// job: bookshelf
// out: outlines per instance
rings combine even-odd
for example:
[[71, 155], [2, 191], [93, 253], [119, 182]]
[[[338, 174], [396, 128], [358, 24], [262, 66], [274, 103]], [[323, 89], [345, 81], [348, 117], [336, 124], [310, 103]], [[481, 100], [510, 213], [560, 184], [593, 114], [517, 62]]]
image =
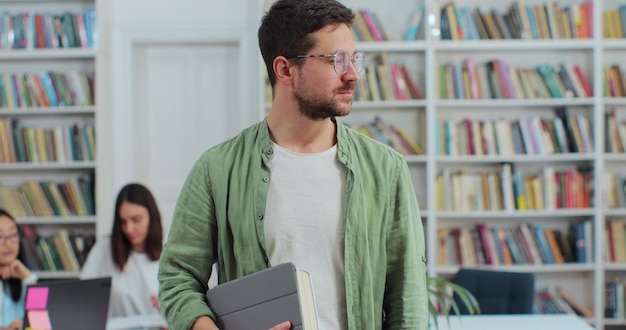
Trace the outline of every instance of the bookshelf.
[[[0, 205], [14, 215], [17, 221], [30, 235], [25, 233], [22, 242], [32, 241], [30, 260], [40, 279], [51, 279], [79, 277], [79, 268], [76, 263], [90, 247], [95, 236], [97, 223], [95, 201], [96, 185], [95, 178], [98, 167], [95, 131], [98, 110], [94, 92], [95, 70], [98, 59], [96, 5], [94, 0], [43, 1], [0, 1], [3, 7], [2, 20], [4, 26], [11, 25], [13, 34], [8, 34], [4, 28], [0, 44], [0, 72], [1, 78], [0, 135]], [[49, 244], [49, 251], [57, 263], [53, 266], [48, 263], [41, 244], [45, 238]], [[44, 263], [37, 263], [33, 258], [39, 259]]]
[[[607, 227], [613, 220], [626, 221], [626, 204], [607, 205], [608, 183], [605, 173], [612, 172], [619, 176], [626, 176], [625, 166], [626, 154], [622, 152], [605, 152], [605, 116], [612, 112], [618, 124], [626, 120], [626, 96], [605, 96], [603, 86], [606, 67], [613, 65], [625, 66], [626, 39], [603, 34], [603, 13], [624, 7], [626, 3], [606, 0], [568, 0], [556, 2], [560, 8], [587, 3], [591, 6], [587, 37], [571, 38], [477, 40], [443, 40], [441, 13], [448, 1], [420, 0], [409, 1], [393, 0], [382, 3], [372, 0], [344, 0], [344, 4], [355, 10], [366, 9], [376, 14], [390, 38], [383, 41], [359, 41], [358, 50], [366, 52], [366, 65], [376, 65], [375, 58], [384, 52], [388, 62], [405, 65], [423, 94], [423, 98], [401, 100], [397, 99], [355, 100], [351, 114], [341, 121], [360, 127], [378, 119], [402, 128], [425, 149], [424, 154], [406, 156], [412, 175], [426, 235], [429, 276], [452, 277], [460, 267], [459, 262], [448, 255], [444, 264], [440, 258], [439, 232], [446, 229], [449, 241], [453, 229], [468, 229], [484, 223], [491, 228], [514, 229], [522, 225], [538, 226], [565, 234], [577, 223], [586, 223], [589, 248], [586, 261], [557, 264], [537, 263], [522, 263], [511, 265], [478, 265], [484, 267], [536, 273], [537, 290], [558, 286], [564, 288], [575, 298], [594, 311], [594, 316], [582, 318], [597, 329], [626, 329], [624, 316], [618, 319], [605, 318], [605, 282], [615, 279], [626, 282], [626, 263], [607, 261]], [[584, 203], [567, 208], [545, 206], [535, 209], [520, 210], [514, 205], [512, 209], [480, 210], [471, 207], [458, 209], [446, 208], [438, 188], [438, 179], [444, 172], [474, 174], [501, 173], [503, 163], [509, 164], [522, 175], [542, 177], [546, 168], [558, 172], [583, 170], [593, 179]], [[441, 130], [444, 122], [461, 123], [467, 118], [470, 122], [490, 122], [504, 119], [510, 123], [531, 117], [554, 120], [557, 107], [566, 107], [570, 116], [578, 117], [590, 127], [585, 132], [592, 147], [581, 152], [524, 154], [500, 153], [485, 155], [445, 154]], [[441, 96], [440, 67], [451, 62], [460, 67], [469, 58], [481, 64], [497, 59], [517, 68], [534, 69], [543, 63], [558, 69], [561, 64], [572, 67], [577, 66], [589, 82], [592, 93], [562, 97], [486, 98], [470, 99]], [[506, 13], [514, 2], [459, 0], [453, 2], [457, 8], [480, 8], [483, 13], [493, 10]], [[416, 8], [423, 8], [421, 32], [416, 40], [403, 41]], [[549, 3], [545, 1], [524, 0], [524, 5], [535, 7]], [[460, 144], [464, 139], [456, 139], [454, 143]], [[265, 0], [266, 8], [272, 2]]]

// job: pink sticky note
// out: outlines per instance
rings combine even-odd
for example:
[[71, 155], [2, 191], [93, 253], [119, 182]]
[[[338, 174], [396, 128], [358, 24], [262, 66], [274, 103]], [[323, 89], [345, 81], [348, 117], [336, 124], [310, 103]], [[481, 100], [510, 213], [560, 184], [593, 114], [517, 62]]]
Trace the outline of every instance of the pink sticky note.
[[30, 287], [27, 292], [25, 304], [25, 310], [43, 310], [47, 309], [47, 302], [48, 298], [49, 288], [45, 287]]
[[48, 313], [45, 309], [40, 311], [27, 311], [27, 315], [30, 328], [41, 330], [50, 330], [52, 329]]

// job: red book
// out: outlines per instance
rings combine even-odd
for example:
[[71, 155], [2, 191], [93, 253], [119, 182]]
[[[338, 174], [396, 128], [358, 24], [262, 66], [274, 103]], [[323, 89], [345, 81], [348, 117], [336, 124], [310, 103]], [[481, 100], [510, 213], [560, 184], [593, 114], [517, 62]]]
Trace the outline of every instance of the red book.
[[582, 71], [580, 65], [574, 65], [574, 70], [586, 93], [588, 97], [592, 97], [593, 95], [593, 91], [591, 85]]
[[374, 21], [373, 17], [372, 16], [368, 10], [363, 9], [361, 12], [369, 29], [373, 36], [375, 41], [384, 41], [384, 39], [381, 32]]
[[498, 264], [494, 258], [498, 258], [494, 255], [495, 251], [495, 247], [491, 246], [491, 243], [489, 239], [489, 236], [491, 232], [485, 223], [479, 223], [478, 226], [479, 234], [482, 243], [486, 264], [493, 265]]
[[613, 225], [611, 221], [607, 227], [607, 238], [609, 257], [609, 261], [611, 262], [615, 262], [616, 260], [614, 243], [613, 230]]
[[80, 46], [83, 48], [87, 48], [87, 40], [85, 24], [84, 17], [82, 13], [79, 13], [74, 16], [76, 17], [77, 29], [80, 42]]
[[44, 15], [42, 14], [36, 14], [34, 15], [35, 25], [35, 44], [36, 48], [46, 48], [45, 27]]
[[401, 65], [400, 68], [400, 72], [406, 83], [411, 95], [411, 98], [416, 99], [423, 99], [423, 96], [421, 92], [418, 88], [415, 82], [412, 78], [406, 67], [407, 66]]

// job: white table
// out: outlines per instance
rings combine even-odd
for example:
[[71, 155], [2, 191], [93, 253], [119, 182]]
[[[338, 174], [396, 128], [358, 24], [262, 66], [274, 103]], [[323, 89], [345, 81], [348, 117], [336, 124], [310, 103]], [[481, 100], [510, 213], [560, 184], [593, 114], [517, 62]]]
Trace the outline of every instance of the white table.
[[155, 329], [163, 329], [163, 327], [166, 323], [162, 316], [159, 314], [153, 314], [149, 315], [141, 315], [121, 317], [108, 318], [106, 330], [132, 330]]
[[449, 327], [443, 315], [438, 317], [439, 330], [526, 330], [530, 329], [535, 330], [552, 330], [556, 329], [579, 330], [593, 330], [593, 328], [583, 319], [575, 315], [569, 314], [526, 314], [522, 315], [461, 315], [463, 316], [451, 315], [449, 318]]

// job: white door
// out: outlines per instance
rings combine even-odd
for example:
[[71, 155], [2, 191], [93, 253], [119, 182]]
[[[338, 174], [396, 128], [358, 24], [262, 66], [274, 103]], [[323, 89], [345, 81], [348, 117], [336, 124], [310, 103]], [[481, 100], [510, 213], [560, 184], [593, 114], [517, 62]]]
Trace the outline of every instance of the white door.
[[242, 129], [259, 120], [261, 115], [260, 58], [256, 37], [259, 20], [259, 4], [252, 0], [233, 0], [230, 8], [204, 1], [186, 0], [175, 6], [171, 2], [158, 0], [143, 8], [140, 16], [135, 15], [134, 2], [117, 1], [104, 7], [106, 33], [102, 33], [103, 60], [98, 64], [99, 102], [103, 111], [98, 114], [99, 143], [97, 185], [98, 236], [110, 233], [115, 198], [121, 187], [130, 182], [139, 182], [148, 186], [155, 195], [160, 209], [167, 236], [174, 208], [182, 185], [192, 165], [206, 149], [236, 134]]

